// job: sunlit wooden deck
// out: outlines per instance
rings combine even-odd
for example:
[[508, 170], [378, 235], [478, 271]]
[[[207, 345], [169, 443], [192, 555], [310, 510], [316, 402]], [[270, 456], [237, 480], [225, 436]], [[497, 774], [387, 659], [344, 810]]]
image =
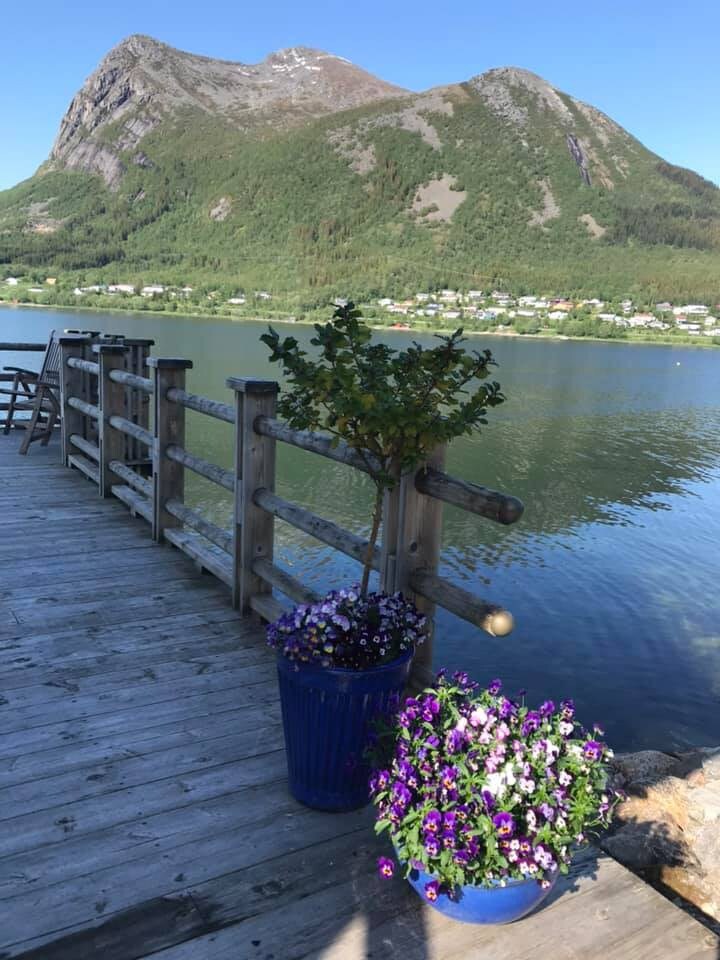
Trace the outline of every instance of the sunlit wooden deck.
[[375, 859], [386, 849], [373, 838], [369, 811], [331, 817], [304, 809], [288, 797], [273, 663], [259, 627], [233, 613], [226, 588], [173, 548], [152, 544], [145, 521], [131, 519], [119, 500], [100, 500], [95, 486], [60, 465], [57, 447], [33, 447], [27, 458], [17, 456], [18, 434], [0, 440], [0, 957], [45, 960], [127, 960], [149, 956], [170, 960], [359, 960], [363, 958], [523, 960], [593, 960], [716, 960], [720, 952], [709, 932], [605, 855], [587, 855], [539, 914], [506, 928], [479, 928], [450, 923], [425, 907], [400, 879], [384, 885], [375, 877]]

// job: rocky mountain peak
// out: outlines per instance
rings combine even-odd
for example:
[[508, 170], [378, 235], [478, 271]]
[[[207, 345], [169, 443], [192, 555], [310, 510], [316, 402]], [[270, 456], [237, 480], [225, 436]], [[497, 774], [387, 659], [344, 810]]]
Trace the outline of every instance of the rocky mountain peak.
[[481, 97], [495, 113], [517, 126], [525, 126], [528, 121], [527, 94], [530, 94], [541, 108], [554, 114], [561, 122], [568, 123], [572, 122], [572, 115], [566, 103], [553, 86], [541, 77], [525, 69], [514, 67], [501, 67], [492, 69], [471, 79], [470, 83]]
[[469, 82], [495, 113], [519, 127], [527, 125], [529, 115], [527, 103], [528, 93], [539, 108], [552, 114], [559, 123], [572, 128], [576, 123], [571, 107], [576, 108], [596, 129], [599, 139], [605, 141], [611, 134], [626, 136], [622, 128], [596, 108], [572, 97], [565, 95], [542, 77], [526, 69], [511, 66], [492, 69], [472, 78]]
[[111, 57], [118, 54], [126, 53], [132, 56], [139, 56], [148, 54], [162, 49], [167, 50], [173, 49], [167, 45], [156, 39], [147, 35], [141, 34], [134, 34], [125, 38], [110, 51], [107, 57]]
[[142, 138], [180, 108], [191, 108], [219, 116], [244, 131], [254, 126], [282, 127], [326, 114], [405, 94], [404, 90], [375, 77], [341, 57], [306, 47], [293, 47], [273, 53], [257, 65], [215, 59], [181, 51], [139, 33], [125, 39], [108, 53], [74, 98], [62, 121], [50, 158], [50, 166], [100, 173], [111, 187], [118, 184], [124, 168], [122, 154], [135, 149]]

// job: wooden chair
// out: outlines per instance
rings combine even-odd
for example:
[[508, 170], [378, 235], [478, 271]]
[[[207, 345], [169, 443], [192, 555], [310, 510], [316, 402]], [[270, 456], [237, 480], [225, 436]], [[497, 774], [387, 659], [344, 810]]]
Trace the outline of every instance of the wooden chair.
[[30, 445], [33, 441], [40, 440], [43, 446], [47, 445], [52, 435], [53, 430], [61, 415], [59, 392], [60, 386], [60, 346], [54, 330], [52, 331], [39, 373], [18, 367], [5, 367], [4, 370], [14, 373], [12, 388], [0, 392], [11, 396], [3, 433], [8, 434], [13, 425], [15, 413], [19, 411], [30, 411], [31, 415], [27, 424], [27, 429], [19, 450], [19, 454], [27, 454]]

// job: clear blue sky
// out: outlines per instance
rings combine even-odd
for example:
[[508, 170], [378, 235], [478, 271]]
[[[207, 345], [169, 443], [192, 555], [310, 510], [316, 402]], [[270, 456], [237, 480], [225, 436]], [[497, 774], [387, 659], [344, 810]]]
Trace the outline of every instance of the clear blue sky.
[[31, 175], [48, 153], [62, 115], [76, 90], [112, 46], [131, 33], [146, 33], [179, 48], [206, 55], [253, 63], [275, 49], [295, 45], [318, 47], [343, 56], [390, 81], [415, 90], [464, 79], [495, 66], [514, 65], [533, 70], [563, 90], [602, 109], [665, 159], [691, 168], [720, 184], [720, 2], [716, 0], [607, 0], [599, 5], [565, 0], [462, 0], [362, 0], [356, 3], [285, 0], [251, 3], [234, 0], [124, 0], [118, 3], [84, 0], [40, 0], [3, 4], [0, 56], [0, 189]]

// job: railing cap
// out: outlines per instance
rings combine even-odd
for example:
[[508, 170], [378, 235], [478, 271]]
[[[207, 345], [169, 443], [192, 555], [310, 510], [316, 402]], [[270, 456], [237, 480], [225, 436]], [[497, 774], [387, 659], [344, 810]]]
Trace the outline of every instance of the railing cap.
[[127, 348], [125, 344], [107, 343], [96, 343], [92, 345], [92, 352], [95, 354], [118, 354], [125, 353]]
[[89, 343], [91, 339], [91, 335], [78, 333], [76, 334], [65, 334], [57, 338], [59, 345], [71, 345], [85, 343]]
[[252, 394], [272, 394], [279, 392], [279, 385], [276, 381], [272, 381], [249, 378], [241, 378], [231, 377], [226, 380], [227, 387], [241, 393]]
[[193, 361], [188, 359], [182, 358], [154, 357], [149, 357], [146, 361], [147, 365], [153, 368], [160, 369], [191, 369], [193, 366]]

